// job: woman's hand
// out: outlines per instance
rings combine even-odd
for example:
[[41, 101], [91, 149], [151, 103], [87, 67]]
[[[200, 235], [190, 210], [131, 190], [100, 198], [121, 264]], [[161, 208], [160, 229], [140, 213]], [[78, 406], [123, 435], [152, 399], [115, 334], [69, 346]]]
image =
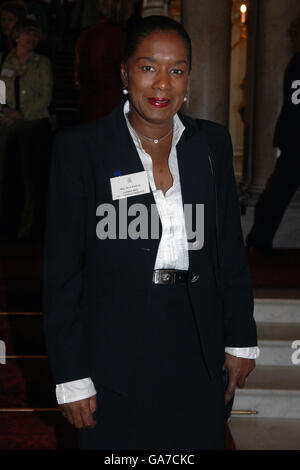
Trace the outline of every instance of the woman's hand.
[[229, 381], [227, 389], [225, 393], [225, 405], [229, 402], [235, 392], [236, 387], [243, 388], [245, 384], [246, 379], [255, 367], [255, 360], [238, 357], [226, 353], [226, 359], [223, 365], [222, 370], [227, 368], [229, 373]]
[[96, 426], [96, 422], [93, 417], [93, 413], [97, 410], [97, 402], [96, 395], [89, 398], [73, 402], [60, 405], [61, 411], [64, 417], [68, 420], [70, 424], [74, 425], [77, 429], [84, 428], [92, 428]]

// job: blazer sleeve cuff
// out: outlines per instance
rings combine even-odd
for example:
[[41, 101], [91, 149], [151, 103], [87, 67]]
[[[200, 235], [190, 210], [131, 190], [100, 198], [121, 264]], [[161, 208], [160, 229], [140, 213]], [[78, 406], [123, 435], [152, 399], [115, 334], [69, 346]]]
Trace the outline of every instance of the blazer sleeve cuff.
[[89, 398], [97, 393], [91, 378], [86, 378], [64, 383], [58, 384], [56, 386], [56, 397], [59, 405], [76, 401], [84, 399]]
[[260, 353], [260, 349], [256, 346], [255, 347], [251, 347], [235, 348], [227, 347], [225, 348], [225, 352], [234, 356], [239, 357], [250, 359], [256, 359], [259, 357]]

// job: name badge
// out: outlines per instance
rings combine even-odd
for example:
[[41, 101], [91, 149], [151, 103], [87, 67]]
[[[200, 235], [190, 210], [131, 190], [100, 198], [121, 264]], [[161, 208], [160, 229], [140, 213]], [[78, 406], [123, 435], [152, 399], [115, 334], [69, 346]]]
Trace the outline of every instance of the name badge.
[[125, 198], [142, 194], [149, 193], [150, 191], [147, 173], [146, 171], [141, 171], [141, 172], [110, 178], [113, 201], [114, 200]]
[[4, 68], [1, 73], [2, 78], [3, 77], [7, 77], [11, 78], [14, 74], [14, 70]]

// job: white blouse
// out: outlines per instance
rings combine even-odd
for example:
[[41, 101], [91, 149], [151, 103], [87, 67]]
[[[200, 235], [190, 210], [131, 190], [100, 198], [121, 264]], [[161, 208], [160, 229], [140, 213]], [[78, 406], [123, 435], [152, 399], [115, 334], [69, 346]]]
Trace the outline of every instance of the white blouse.
[[169, 157], [169, 166], [173, 179], [173, 184], [164, 195], [162, 190], [156, 189], [153, 173], [151, 156], [144, 151], [140, 139], [132, 127], [126, 115], [129, 111], [129, 101], [126, 101], [124, 108], [124, 114], [131, 136], [148, 177], [149, 182], [155, 201], [162, 226], [162, 234], [158, 249], [155, 265], [155, 269], [168, 269], [189, 270], [189, 264], [188, 247], [184, 216], [177, 158], [176, 146], [185, 128], [177, 114], [174, 117], [174, 127], [171, 151]]

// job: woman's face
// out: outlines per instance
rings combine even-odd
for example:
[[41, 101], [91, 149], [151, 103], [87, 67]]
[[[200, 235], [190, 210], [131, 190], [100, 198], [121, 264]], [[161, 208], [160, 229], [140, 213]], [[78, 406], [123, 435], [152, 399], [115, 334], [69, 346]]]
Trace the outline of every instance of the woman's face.
[[171, 31], [165, 32], [158, 31], [152, 33], [140, 42], [134, 54], [130, 58], [127, 63], [122, 65], [121, 73], [124, 85], [128, 89], [131, 105], [131, 109], [146, 121], [153, 124], [162, 125], [170, 121], [182, 106], [188, 85], [189, 75], [189, 64], [187, 48], [186, 44], [183, 38], [175, 32]]
[[3, 11], [1, 15], [1, 30], [6, 37], [8, 37], [9, 36], [12, 29], [15, 25], [18, 19], [15, 15], [7, 11]]
[[18, 45], [27, 50], [33, 50], [36, 46], [39, 40], [39, 38], [37, 32], [33, 30], [29, 30], [21, 33], [17, 41]]

